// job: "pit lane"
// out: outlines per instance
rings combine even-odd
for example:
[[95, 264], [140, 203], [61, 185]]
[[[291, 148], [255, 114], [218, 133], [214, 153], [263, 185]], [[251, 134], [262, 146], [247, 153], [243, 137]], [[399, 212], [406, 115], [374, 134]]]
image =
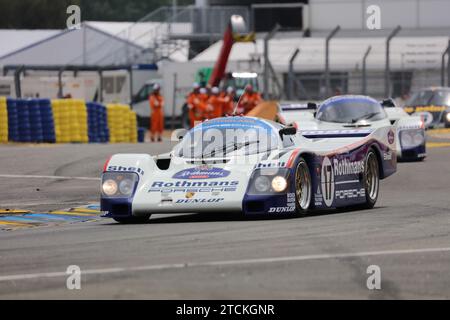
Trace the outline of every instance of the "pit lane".
[[[71, 299], [94, 298], [224, 298], [228, 299], [255, 298], [275, 299], [308, 298], [450, 298], [450, 230], [450, 165], [450, 150], [446, 136], [436, 138], [430, 135], [428, 157], [423, 163], [400, 163], [396, 174], [381, 183], [380, 197], [374, 210], [323, 213], [300, 218], [247, 218], [234, 214], [153, 215], [149, 223], [142, 225], [121, 225], [99, 218], [58, 224], [52, 223], [0, 232], [0, 298], [66, 298]], [[169, 142], [158, 144], [76, 145], [38, 146], [7, 145], [0, 147], [0, 208], [7, 207], [41, 213], [98, 203], [99, 176], [104, 160], [114, 152], [147, 152], [154, 154], [166, 151], [171, 147]], [[65, 271], [69, 265], [79, 265], [83, 273], [81, 290], [67, 290]], [[374, 264], [381, 267], [381, 290], [367, 290], [367, 266]]]

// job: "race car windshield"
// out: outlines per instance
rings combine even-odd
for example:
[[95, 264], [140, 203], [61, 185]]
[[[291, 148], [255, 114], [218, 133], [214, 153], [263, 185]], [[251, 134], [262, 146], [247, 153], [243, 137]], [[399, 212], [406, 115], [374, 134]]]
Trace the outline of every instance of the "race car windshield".
[[438, 90], [426, 90], [415, 93], [409, 100], [406, 105], [411, 107], [432, 105], [439, 106], [450, 106], [450, 92], [446, 91]]
[[317, 113], [317, 119], [325, 122], [346, 123], [355, 123], [361, 120], [367, 120], [374, 121], [386, 118], [386, 114], [380, 104], [375, 101], [364, 99], [352, 99], [350, 100], [341, 100], [326, 102], [321, 105]]
[[278, 148], [278, 141], [273, 134], [262, 128], [254, 129], [235, 129], [209, 128], [205, 130], [192, 130], [183, 138], [182, 142], [174, 148], [174, 155], [185, 158], [222, 158], [228, 156], [233, 153], [239, 155], [248, 155], [266, 152]]

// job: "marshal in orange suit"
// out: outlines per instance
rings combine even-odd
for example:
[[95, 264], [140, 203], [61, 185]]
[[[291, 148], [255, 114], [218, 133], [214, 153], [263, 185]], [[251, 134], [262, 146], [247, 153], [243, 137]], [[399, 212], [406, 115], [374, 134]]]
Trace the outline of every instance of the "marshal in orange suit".
[[156, 137], [159, 142], [162, 141], [162, 135], [164, 128], [164, 99], [160, 92], [160, 87], [158, 83], [153, 86], [153, 93], [149, 97], [149, 102], [151, 111], [150, 132], [150, 137], [152, 142], [154, 142]]

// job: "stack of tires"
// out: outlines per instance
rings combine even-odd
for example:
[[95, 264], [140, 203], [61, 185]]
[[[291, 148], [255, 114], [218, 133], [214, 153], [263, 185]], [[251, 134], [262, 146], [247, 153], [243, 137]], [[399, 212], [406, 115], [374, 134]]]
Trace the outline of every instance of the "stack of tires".
[[55, 126], [56, 142], [60, 143], [77, 142], [85, 143], [89, 142], [88, 133], [87, 113], [86, 106], [83, 100], [69, 99], [58, 99], [52, 101], [52, 107]]
[[108, 142], [110, 137], [108, 124], [107, 113], [106, 107], [103, 105], [99, 105], [98, 112], [98, 122], [99, 132], [100, 142]]
[[2, 97], [0, 97], [0, 143], [7, 143], [8, 141], [8, 116], [7, 103], [6, 98]]
[[107, 123], [107, 119], [106, 110], [105, 106], [95, 102], [91, 102], [86, 104], [87, 109], [88, 121], [88, 132], [89, 142], [107, 142], [109, 139], [109, 133]]
[[19, 121], [18, 117], [17, 104], [15, 99], [12, 99], [8, 98], [7, 101], [8, 123], [8, 139], [9, 141], [18, 142], [19, 140]]
[[137, 139], [136, 116], [134, 112], [134, 122], [132, 119], [130, 107], [128, 105], [116, 104], [109, 104], [106, 106], [107, 110], [107, 115], [110, 137], [109, 141], [112, 143], [131, 142], [132, 135], [131, 130], [133, 130], [131, 126], [133, 125], [136, 132], [135, 136], [137, 141]]
[[77, 99], [69, 100], [72, 105], [71, 111], [73, 112], [74, 119], [71, 123], [72, 142], [89, 143], [88, 132], [87, 109], [84, 100]]
[[30, 129], [30, 137], [29, 142], [42, 143], [44, 139], [43, 136], [42, 120], [41, 115], [39, 101], [36, 99], [26, 100], [27, 107], [28, 109]]
[[36, 101], [38, 101], [42, 123], [43, 141], [48, 143], [52, 143], [56, 142], [55, 133], [55, 129], [52, 109], [51, 106], [51, 101], [48, 99], [40, 99]]
[[133, 143], [137, 143], [138, 141], [138, 136], [137, 119], [137, 115], [135, 111], [130, 110], [129, 115], [130, 118], [129, 123], [129, 142]]
[[17, 99], [16, 101], [18, 120], [18, 126], [19, 130], [18, 139], [19, 142], [31, 142], [32, 138], [31, 139], [31, 134], [30, 115], [27, 100], [23, 99]]

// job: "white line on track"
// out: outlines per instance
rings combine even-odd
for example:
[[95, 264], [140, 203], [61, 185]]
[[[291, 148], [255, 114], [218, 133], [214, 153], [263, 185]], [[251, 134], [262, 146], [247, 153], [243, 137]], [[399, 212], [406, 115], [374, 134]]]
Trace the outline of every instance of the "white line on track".
[[[331, 259], [339, 259], [371, 256], [384, 255], [394, 255], [427, 253], [446, 252], [450, 252], [450, 247], [443, 247], [439, 248], [406, 249], [400, 250], [372, 251], [351, 253], [331, 254], [302, 255], [298, 256], [291, 256], [233, 260], [202, 262], [167, 264], [130, 267], [80, 270], [83, 275], [91, 275], [106, 274], [126, 272], [132, 272], [158, 270], [175, 269], [179, 269], [189, 267], [198, 267], [236, 265], [257, 264], [300, 261]], [[0, 282], [32, 279], [51, 278], [67, 276], [67, 272], [51, 272], [49, 273], [40, 273], [8, 275], [0, 276]]]
[[102, 180], [100, 178], [92, 177], [78, 177], [62, 176], [58, 176], [38, 175], [16, 175], [4, 174], [0, 174], [0, 178], [14, 178], [35, 179], [44, 179], [65, 180], [83, 180], [94, 181], [98, 181]]

